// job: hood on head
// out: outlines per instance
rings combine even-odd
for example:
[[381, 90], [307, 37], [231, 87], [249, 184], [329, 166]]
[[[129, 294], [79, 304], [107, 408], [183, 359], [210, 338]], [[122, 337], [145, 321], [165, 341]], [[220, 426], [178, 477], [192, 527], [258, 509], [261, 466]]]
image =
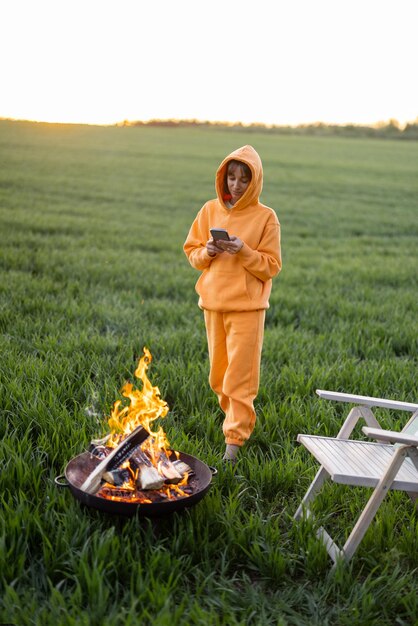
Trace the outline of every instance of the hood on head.
[[224, 197], [224, 183], [228, 162], [232, 160], [237, 160], [247, 164], [252, 172], [252, 178], [249, 185], [244, 194], [234, 206], [241, 208], [258, 201], [261, 193], [263, 181], [263, 172], [261, 159], [255, 149], [250, 145], [246, 145], [234, 151], [225, 158], [220, 165], [217, 171], [215, 181], [215, 187], [218, 199], [224, 204], [223, 195]]

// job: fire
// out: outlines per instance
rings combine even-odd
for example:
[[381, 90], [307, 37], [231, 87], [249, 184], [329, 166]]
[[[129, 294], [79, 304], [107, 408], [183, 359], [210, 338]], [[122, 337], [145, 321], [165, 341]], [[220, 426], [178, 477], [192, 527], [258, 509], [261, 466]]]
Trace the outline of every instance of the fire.
[[140, 425], [151, 435], [139, 447], [132, 452], [132, 456], [119, 467], [116, 473], [116, 479], [112, 472], [104, 475], [105, 482], [98, 493], [103, 498], [120, 501], [148, 503], [159, 500], [187, 497], [192, 491], [188, 483], [190, 466], [183, 467], [179, 473], [174, 464], [181, 463], [178, 453], [172, 451], [165, 433], [162, 427], [154, 431], [152, 427], [155, 420], [166, 417], [169, 407], [161, 397], [159, 388], [152, 385], [147, 375], [147, 371], [152, 360], [151, 352], [144, 346], [144, 355], [140, 358], [134, 375], [142, 384], [142, 388], [137, 390], [132, 383], [126, 383], [121, 392], [125, 399], [114, 402], [108, 422], [110, 433], [100, 453], [106, 456]]
[[142, 391], [137, 389], [130, 383], [126, 383], [122, 390], [122, 394], [130, 403], [124, 405], [120, 399], [115, 402], [108, 422], [112, 434], [106, 445], [113, 447], [117, 445], [123, 437], [128, 435], [139, 425], [143, 426], [150, 434], [154, 441], [157, 450], [169, 448], [169, 443], [162, 428], [155, 432], [151, 431], [151, 423], [161, 417], [165, 417], [169, 410], [167, 403], [161, 399], [159, 387], [153, 387], [146, 373], [152, 360], [152, 356], [149, 350], [145, 346], [143, 349], [144, 355], [139, 361], [135, 374], [136, 378], [142, 381]]

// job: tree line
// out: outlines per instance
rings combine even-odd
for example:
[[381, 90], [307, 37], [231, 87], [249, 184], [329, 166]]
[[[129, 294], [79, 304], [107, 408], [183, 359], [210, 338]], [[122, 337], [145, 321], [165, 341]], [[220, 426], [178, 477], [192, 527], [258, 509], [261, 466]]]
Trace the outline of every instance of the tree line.
[[296, 126], [284, 125], [269, 125], [261, 123], [244, 124], [240, 122], [231, 123], [219, 121], [203, 121], [195, 119], [153, 119], [146, 121], [130, 121], [126, 120], [116, 125], [133, 127], [140, 126], [156, 126], [177, 128], [182, 127], [204, 127], [218, 129], [230, 129], [238, 131], [243, 130], [247, 132], [261, 132], [291, 135], [339, 136], [348, 137], [370, 137], [386, 139], [418, 140], [418, 117], [413, 121], [407, 123], [403, 126], [395, 119], [370, 125], [347, 124], [345, 125], [329, 124], [322, 122], [302, 124]]

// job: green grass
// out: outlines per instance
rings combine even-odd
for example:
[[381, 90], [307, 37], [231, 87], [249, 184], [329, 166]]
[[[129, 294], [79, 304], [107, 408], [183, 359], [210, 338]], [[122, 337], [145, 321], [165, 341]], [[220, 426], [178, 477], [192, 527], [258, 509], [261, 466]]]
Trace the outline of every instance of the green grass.
[[[418, 143], [412, 142], [282, 136], [212, 129], [108, 128], [0, 122], [0, 250], [1, 408], [0, 537], [1, 621], [19, 624], [170, 625], [368, 625], [417, 624], [418, 525], [416, 512], [405, 494], [393, 493], [386, 499], [352, 562], [331, 574], [328, 556], [315, 539], [311, 523], [294, 524], [291, 518], [316, 470], [314, 460], [295, 442], [298, 432], [336, 434], [348, 408], [317, 399], [316, 387], [417, 402], [417, 251]], [[57, 488], [53, 480], [93, 437], [106, 432], [105, 419], [125, 380], [132, 380], [136, 362], [146, 344], [155, 358], [148, 374], [171, 408], [163, 426], [173, 446], [216, 466], [223, 451], [222, 418], [207, 383], [208, 367], [204, 327], [193, 286], [197, 278], [181, 248], [196, 211], [214, 194], [214, 172], [224, 155], [247, 142], [255, 146], [264, 161], [265, 179], [262, 201], [275, 208], [282, 224], [283, 272], [275, 281], [267, 318], [257, 424], [240, 466], [241, 481], [221, 467], [207, 496], [193, 508], [163, 520], [120, 519], [81, 506], [68, 491]], [[369, 493], [332, 485], [323, 492], [317, 511], [342, 541]], [[399, 429], [405, 415], [380, 411], [384, 425]]]

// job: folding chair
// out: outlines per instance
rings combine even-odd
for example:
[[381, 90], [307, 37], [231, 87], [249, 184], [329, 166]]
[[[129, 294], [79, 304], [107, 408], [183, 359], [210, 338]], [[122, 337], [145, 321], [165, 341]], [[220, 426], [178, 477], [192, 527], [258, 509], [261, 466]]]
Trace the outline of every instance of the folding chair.
[[[299, 434], [297, 440], [309, 450], [321, 465], [294, 516], [296, 520], [304, 515], [308, 517], [312, 515], [310, 505], [326, 480], [330, 479], [334, 482], [353, 486], [374, 487], [373, 492], [342, 549], [341, 550], [323, 526], [318, 529], [317, 536], [324, 544], [328, 553], [335, 565], [340, 558], [348, 562], [355, 552], [389, 489], [406, 491], [415, 502], [418, 495], [418, 404], [327, 391], [317, 390], [317, 394], [324, 399], [354, 404], [336, 438]], [[401, 432], [387, 431], [382, 429], [372, 411], [374, 407], [407, 411], [414, 413]], [[348, 439], [360, 418], [364, 419], [367, 425], [362, 430], [368, 436], [374, 438], [376, 442]]]

